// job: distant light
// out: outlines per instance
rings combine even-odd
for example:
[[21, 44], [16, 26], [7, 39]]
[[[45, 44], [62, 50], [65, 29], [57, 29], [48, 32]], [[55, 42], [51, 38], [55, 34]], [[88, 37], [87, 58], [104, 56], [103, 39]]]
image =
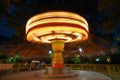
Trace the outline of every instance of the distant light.
[[79, 48], [79, 51], [82, 52], [82, 48]]
[[52, 51], [49, 51], [49, 54], [52, 54]]
[[110, 62], [111, 60], [111, 58], [109, 57], [107, 57], [107, 62]]
[[100, 61], [100, 58], [96, 58], [95, 62], [96, 60], [97, 62]]

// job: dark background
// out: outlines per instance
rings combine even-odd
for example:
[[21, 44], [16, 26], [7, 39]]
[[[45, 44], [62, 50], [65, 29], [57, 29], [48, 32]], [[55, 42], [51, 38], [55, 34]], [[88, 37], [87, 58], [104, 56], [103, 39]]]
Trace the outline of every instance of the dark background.
[[[14, 39], [15, 38], [19, 38], [24, 39], [25, 37], [25, 26], [28, 19], [33, 16], [37, 14], [42, 13], [48, 11], [59, 10], [70, 11], [78, 14], [84, 17], [88, 22], [89, 26], [90, 34], [93, 34], [98, 37], [105, 40], [111, 44], [115, 47], [115, 49], [113, 53], [115, 53], [110, 56], [112, 59], [112, 63], [119, 64], [120, 62], [119, 60], [120, 56], [120, 14], [120, 4], [119, 6], [120, 0], [0, 0], [0, 45], [6, 44], [8, 42]], [[1, 49], [3, 49], [2, 46]]]

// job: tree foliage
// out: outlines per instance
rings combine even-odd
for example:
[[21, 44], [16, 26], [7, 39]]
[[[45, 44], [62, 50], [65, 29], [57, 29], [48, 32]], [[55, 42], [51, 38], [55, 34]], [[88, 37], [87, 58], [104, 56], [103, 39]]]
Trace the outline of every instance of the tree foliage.
[[120, 0], [100, 0], [99, 3], [99, 5], [98, 10], [103, 12], [105, 16], [109, 16], [106, 21], [104, 21], [103, 25], [103, 29], [108, 32], [109, 32], [113, 31], [115, 27], [120, 21], [120, 16], [118, 16], [120, 13], [120, 4], [119, 6]]

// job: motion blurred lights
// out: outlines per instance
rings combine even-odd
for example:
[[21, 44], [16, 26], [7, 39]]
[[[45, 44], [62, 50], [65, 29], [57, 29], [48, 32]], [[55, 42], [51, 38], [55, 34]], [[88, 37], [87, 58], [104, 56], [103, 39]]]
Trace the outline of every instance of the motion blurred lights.
[[86, 20], [82, 17], [74, 13], [61, 11], [57, 11], [55, 12], [48, 12], [41, 14], [39, 14], [29, 19], [26, 25], [26, 38], [28, 41], [40, 43], [51, 43], [51, 41], [56, 40], [64, 40], [65, 44], [67, 42], [72, 42], [86, 40], [88, 37], [89, 30], [88, 29], [88, 24]]
[[96, 58], [95, 61], [98, 62], [102, 59], [99, 58]]

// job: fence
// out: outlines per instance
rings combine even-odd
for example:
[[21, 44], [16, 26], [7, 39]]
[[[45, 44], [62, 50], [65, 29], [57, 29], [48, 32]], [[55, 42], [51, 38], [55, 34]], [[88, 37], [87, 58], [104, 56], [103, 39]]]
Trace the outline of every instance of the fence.
[[[71, 70], [87, 70], [99, 72], [107, 75], [111, 77], [112, 79], [113, 80], [120, 80], [120, 65], [114, 64], [65, 64], [66, 67], [70, 67]], [[19, 64], [15, 64], [12, 70], [13, 71], [19, 72], [25, 70], [30, 70], [30, 64], [20, 63]], [[45, 67], [49, 67], [52, 65], [50, 64], [46, 64], [44, 68], [45, 70]]]
[[[99, 72], [104, 74], [112, 78], [112, 80], [120, 80], [120, 65], [114, 64], [65, 64], [66, 67], [69, 67], [73, 70], [87, 70]], [[50, 65], [51, 64], [47, 64], [46, 67], [49, 67]]]
[[12, 71], [14, 64], [0, 64], [0, 72], [5, 71]]

